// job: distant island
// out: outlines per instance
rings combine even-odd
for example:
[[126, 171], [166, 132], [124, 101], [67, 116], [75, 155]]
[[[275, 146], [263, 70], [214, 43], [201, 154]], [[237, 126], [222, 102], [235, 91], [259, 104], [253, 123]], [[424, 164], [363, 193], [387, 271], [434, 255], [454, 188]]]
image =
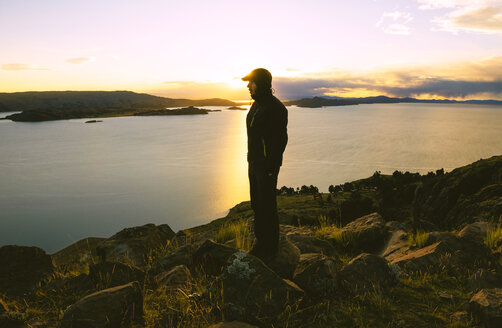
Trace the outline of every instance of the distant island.
[[[34, 122], [54, 120], [86, 118], [96, 118], [137, 115], [141, 113], [154, 111], [183, 106], [236, 106], [234, 102], [219, 98], [195, 100], [166, 98], [128, 91], [54, 91], [52, 92], [32, 92], [0, 93], [0, 112], [22, 111], [22, 113], [12, 114], [5, 118], [13, 121]], [[194, 114], [186, 112], [182, 114]]]
[[238, 106], [232, 106], [227, 108], [229, 110], [246, 110], [248, 109]]
[[328, 106], [340, 106], [351, 105], [366, 104], [389, 103], [437, 103], [446, 104], [450, 103], [455, 104], [477, 104], [498, 105], [502, 105], [502, 101], [490, 100], [469, 100], [465, 101], [447, 100], [428, 99], [404, 98], [395, 98], [384, 96], [357, 98], [329, 97], [317, 97], [305, 98], [294, 100], [286, 101], [283, 103], [287, 106], [295, 105], [299, 107], [316, 108]]
[[192, 115], [207, 114], [213, 110], [209, 110], [201, 108], [197, 108], [193, 106], [192, 106], [187, 107], [174, 109], [166, 109], [147, 111], [140, 112], [133, 114], [136, 116], [152, 116], [173, 115]]

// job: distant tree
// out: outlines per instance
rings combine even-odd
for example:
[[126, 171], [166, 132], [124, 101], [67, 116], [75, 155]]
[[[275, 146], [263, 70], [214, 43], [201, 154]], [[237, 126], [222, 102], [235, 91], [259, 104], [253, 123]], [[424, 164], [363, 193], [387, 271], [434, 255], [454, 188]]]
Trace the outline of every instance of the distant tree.
[[310, 192], [310, 190], [308, 186], [304, 185], [302, 185], [300, 190], [300, 194], [309, 194]]
[[348, 182], [346, 182], [343, 186], [343, 191], [348, 192], [352, 191], [354, 189], [352, 183]]
[[332, 185], [330, 185], [328, 189], [329, 193], [333, 194], [334, 192], [335, 194], [335, 187]]
[[340, 185], [338, 185], [334, 187], [334, 191], [335, 193], [343, 191], [343, 187]]
[[437, 170], [436, 171], [436, 175], [439, 176], [443, 176], [444, 174], [444, 168], [442, 168]]

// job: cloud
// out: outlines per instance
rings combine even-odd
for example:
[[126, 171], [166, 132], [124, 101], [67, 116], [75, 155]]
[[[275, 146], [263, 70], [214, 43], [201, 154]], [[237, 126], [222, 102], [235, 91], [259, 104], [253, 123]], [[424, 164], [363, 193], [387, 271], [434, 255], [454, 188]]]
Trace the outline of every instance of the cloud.
[[0, 67], [1, 70], [15, 71], [30, 70], [46, 70], [48, 69], [37, 67], [39, 66], [34, 65], [18, 63], [11, 63], [7, 64], [2, 64]]
[[404, 12], [395, 11], [393, 12], [384, 12], [381, 18], [376, 24], [376, 26], [382, 28], [383, 32], [389, 34], [406, 35], [410, 35], [410, 27], [406, 25], [413, 20], [412, 14]]
[[435, 30], [446, 31], [454, 33], [461, 31], [465, 31], [487, 33], [502, 33], [502, 6], [500, 0], [473, 0], [469, 1], [463, 0], [416, 0], [420, 4], [419, 8], [423, 10], [444, 9], [449, 9], [451, 10], [442, 16], [435, 17], [432, 22], [436, 24]]
[[398, 97], [436, 98], [459, 99], [502, 99], [502, 57], [496, 57], [475, 62], [445, 66], [421, 66], [395, 68], [363, 73], [338, 73], [330, 77], [275, 78], [274, 87], [281, 98], [288, 99], [317, 96], [330, 96], [357, 97], [383, 95]]
[[65, 61], [72, 64], [85, 64], [85, 63], [94, 61], [96, 59], [93, 57], [79, 57], [75, 58], [70, 58]]

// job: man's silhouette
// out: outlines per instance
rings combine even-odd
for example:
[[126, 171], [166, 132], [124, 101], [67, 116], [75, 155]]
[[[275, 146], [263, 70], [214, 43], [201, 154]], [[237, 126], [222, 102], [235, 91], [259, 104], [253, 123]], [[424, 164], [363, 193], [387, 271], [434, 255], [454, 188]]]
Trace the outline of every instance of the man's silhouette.
[[254, 101], [246, 118], [248, 141], [248, 156], [251, 205], [254, 212], [254, 230], [256, 241], [250, 253], [267, 261], [277, 253], [279, 240], [279, 228], [276, 197], [277, 180], [282, 161], [283, 153], [287, 143], [287, 108], [272, 93], [272, 74], [267, 70], [259, 67], [241, 79], [249, 82], [247, 86]]

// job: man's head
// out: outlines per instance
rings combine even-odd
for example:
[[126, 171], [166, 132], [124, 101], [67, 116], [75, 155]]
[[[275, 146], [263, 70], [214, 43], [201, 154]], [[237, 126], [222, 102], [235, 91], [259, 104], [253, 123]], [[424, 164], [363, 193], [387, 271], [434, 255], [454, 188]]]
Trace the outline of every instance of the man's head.
[[269, 92], [271, 89], [272, 76], [270, 72], [263, 68], [257, 68], [250, 72], [250, 73], [241, 79], [244, 81], [249, 81], [248, 86], [249, 92], [250, 90], [251, 95], [255, 95], [258, 92]]

